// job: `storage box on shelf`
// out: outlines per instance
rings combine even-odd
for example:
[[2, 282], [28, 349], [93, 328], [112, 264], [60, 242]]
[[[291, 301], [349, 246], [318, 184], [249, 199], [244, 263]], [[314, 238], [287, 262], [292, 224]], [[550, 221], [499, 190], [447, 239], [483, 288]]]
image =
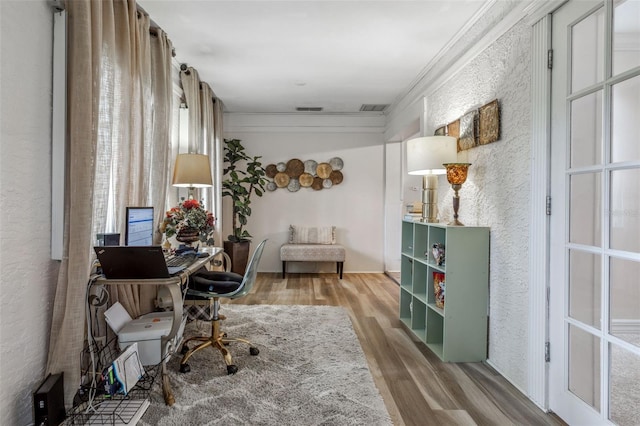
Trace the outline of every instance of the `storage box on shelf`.
[[[487, 352], [489, 243], [489, 227], [451, 226], [438, 223], [403, 221], [402, 226], [401, 282], [400, 301], [400, 320], [442, 360], [448, 362], [475, 362], [485, 360]], [[434, 287], [434, 273], [442, 273], [445, 277], [444, 309], [436, 306]], [[438, 266], [431, 249], [436, 242], [444, 245], [445, 262]]]

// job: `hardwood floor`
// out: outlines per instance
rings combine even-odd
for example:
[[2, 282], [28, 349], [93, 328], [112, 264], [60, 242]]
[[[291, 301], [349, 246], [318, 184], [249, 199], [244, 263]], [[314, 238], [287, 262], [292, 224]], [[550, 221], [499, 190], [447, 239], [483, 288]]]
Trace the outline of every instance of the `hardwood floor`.
[[396, 282], [384, 274], [357, 274], [345, 273], [342, 281], [334, 274], [288, 274], [286, 279], [275, 273], [260, 273], [252, 293], [228, 303], [248, 304], [319, 305], [342, 306], [348, 310], [356, 333], [367, 358], [372, 375], [395, 425], [565, 425], [557, 416], [546, 414], [488, 365], [483, 363], [443, 363], [420, 342], [412, 336], [398, 318], [398, 306], [399, 288]]

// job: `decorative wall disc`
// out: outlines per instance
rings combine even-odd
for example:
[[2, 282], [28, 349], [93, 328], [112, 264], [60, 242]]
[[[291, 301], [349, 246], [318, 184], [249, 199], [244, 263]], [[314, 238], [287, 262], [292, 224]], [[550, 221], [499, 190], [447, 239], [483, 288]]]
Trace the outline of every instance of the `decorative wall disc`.
[[317, 167], [316, 172], [317, 176], [323, 179], [329, 178], [332, 169], [329, 163], [319, 163]]
[[299, 190], [300, 189], [300, 185], [299, 180], [295, 178], [291, 178], [287, 187], [290, 192], [295, 192]]
[[290, 179], [288, 175], [287, 174], [283, 172], [278, 172], [280, 173], [277, 173], [274, 179], [275, 182], [278, 188], [282, 188], [286, 187], [289, 183]]
[[277, 162], [276, 168], [278, 172], [285, 172], [286, 168], [286, 164], [283, 162], [279, 162], [278, 164]]
[[327, 189], [332, 187], [333, 184], [331, 180], [327, 178], [328, 179], [323, 179], [322, 184], [324, 186], [322, 187]]
[[267, 177], [273, 179], [277, 173], [278, 171], [275, 164], [268, 164], [265, 169]]
[[315, 160], [306, 160], [304, 163], [304, 172], [309, 174], [313, 177], [316, 173], [317, 163]]
[[318, 177], [315, 177], [312, 184], [311, 188], [315, 190], [319, 190], [323, 189], [323, 179]]
[[331, 172], [329, 178], [334, 185], [340, 184], [343, 180], [343, 176], [342, 172], [338, 170], [335, 170]]
[[343, 161], [341, 158], [337, 157], [334, 157], [329, 160], [330, 167], [331, 165], [332, 170], [337, 171], [342, 169], [343, 167]]
[[303, 187], [311, 187], [312, 183], [313, 185], [314, 176], [308, 173], [303, 173], [299, 178], [300, 185]]
[[304, 171], [304, 164], [301, 160], [297, 159], [292, 159], [287, 162], [286, 168], [286, 172], [289, 176], [291, 178], [298, 178]]
[[275, 191], [277, 188], [277, 186], [275, 182], [273, 181], [271, 181], [267, 183], [266, 188], [269, 191]]

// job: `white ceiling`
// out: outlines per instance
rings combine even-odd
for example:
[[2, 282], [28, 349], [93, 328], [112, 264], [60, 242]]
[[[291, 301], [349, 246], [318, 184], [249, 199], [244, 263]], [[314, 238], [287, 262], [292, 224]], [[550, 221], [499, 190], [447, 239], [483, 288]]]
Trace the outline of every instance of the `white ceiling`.
[[296, 107], [322, 107], [324, 112], [337, 113], [358, 112], [362, 104], [391, 104], [410, 89], [427, 66], [485, 4], [487, 0], [376, 0], [306, 1], [238, 0], [232, 1], [210, 0], [137, 0], [139, 4], [168, 35], [174, 45], [177, 60], [195, 68], [223, 102], [227, 112], [285, 113], [296, 111]]

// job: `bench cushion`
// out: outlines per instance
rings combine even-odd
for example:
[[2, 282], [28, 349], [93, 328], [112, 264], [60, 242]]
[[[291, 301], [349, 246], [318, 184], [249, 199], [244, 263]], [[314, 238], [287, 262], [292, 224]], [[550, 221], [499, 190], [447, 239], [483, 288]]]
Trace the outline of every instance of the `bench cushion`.
[[282, 261], [315, 261], [338, 262], [345, 262], [345, 249], [342, 245], [334, 244], [285, 244], [281, 246], [280, 255]]
[[316, 227], [307, 227], [292, 225], [290, 225], [289, 232], [289, 237], [288, 244], [336, 244], [336, 226]]

